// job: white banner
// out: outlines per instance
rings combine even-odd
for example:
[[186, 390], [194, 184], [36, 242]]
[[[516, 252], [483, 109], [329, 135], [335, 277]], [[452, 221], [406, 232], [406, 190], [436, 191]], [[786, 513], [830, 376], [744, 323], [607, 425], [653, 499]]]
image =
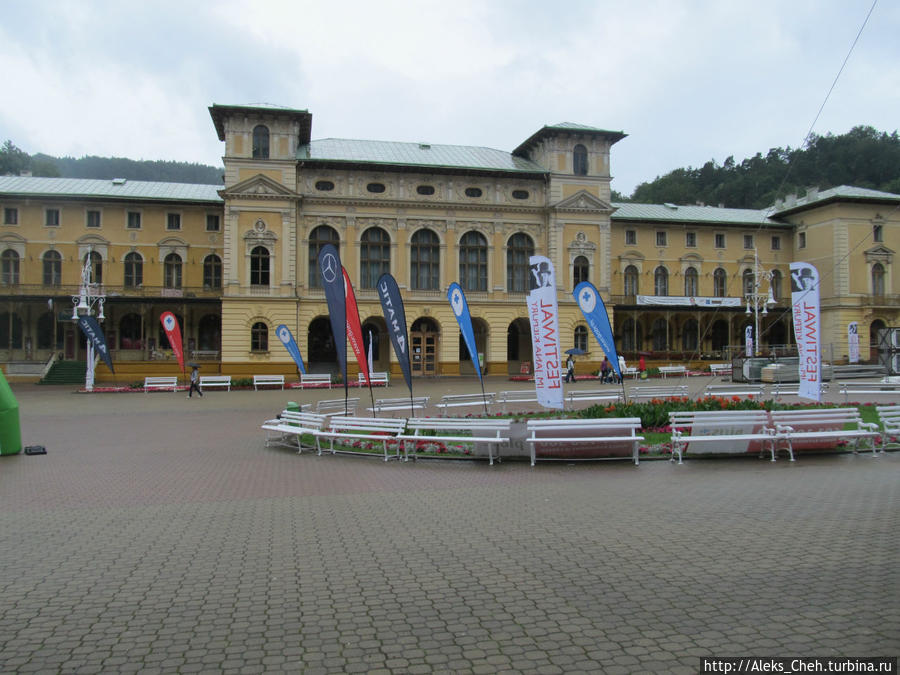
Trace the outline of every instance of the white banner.
[[695, 307], [738, 307], [742, 306], [742, 300], [738, 297], [712, 297], [690, 296], [662, 296], [636, 295], [636, 305], [688, 306]]
[[853, 321], [848, 324], [848, 353], [849, 363], [858, 363], [860, 355], [859, 348], [858, 322]]
[[564, 408], [561, 368], [557, 294], [554, 269], [551, 260], [543, 256], [530, 256], [529, 262], [534, 288], [526, 295], [532, 336], [534, 376], [535, 385], [538, 402], [544, 407], [560, 409]]
[[754, 346], [753, 339], [753, 327], [749, 325], [745, 327], [745, 352], [747, 357], [753, 357], [754, 353], [753, 346]]
[[799, 362], [799, 396], [816, 401], [821, 401], [821, 341], [819, 276], [815, 267], [807, 263], [796, 262], [790, 263], [792, 298], [792, 310], [794, 331], [798, 346]]

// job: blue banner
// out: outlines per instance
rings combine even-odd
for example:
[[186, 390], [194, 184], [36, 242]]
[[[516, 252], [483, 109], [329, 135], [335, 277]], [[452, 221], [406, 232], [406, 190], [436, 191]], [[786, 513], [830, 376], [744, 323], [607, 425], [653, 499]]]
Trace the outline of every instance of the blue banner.
[[346, 390], [347, 386], [346, 337], [346, 303], [344, 281], [341, 262], [337, 248], [331, 244], [325, 244], [320, 250], [318, 257], [318, 264], [328, 307], [330, 322], [340, 371]]
[[622, 375], [616, 350], [612, 331], [605, 305], [598, 291], [591, 283], [586, 281], [578, 284], [574, 290], [573, 294], [592, 332], [609, 360], [611, 365], [621, 380]]
[[94, 317], [84, 315], [79, 317], [78, 322], [79, 327], [93, 346], [94, 350], [100, 355], [111, 372], [114, 372], [106, 340], [103, 332], [98, 322]]
[[282, 324], [276, 328], [276, 334], [281, 342], [289, 353], [296, 364], [299, 370], [302, 374], [306, 374], [305, 368], [300, 350], [291, 332], [286, 325]]
[[382, 307], [389, 335], [408, 387], [412, 396], [412, 383], [410, 365], [409, 343], [405, 312], [398, 285], [392, 275], [385, 273], [379, 279], [377, 283], [378, 294]]
[[480, 380], [482, 380], [482, 373], [480, 361], [478, 357], [476, 342], [470, 313], [465, 295], [461, 287], [458, 283], [452, 282], [448, 290], [448, 299], [456, 317], [471, 360]]

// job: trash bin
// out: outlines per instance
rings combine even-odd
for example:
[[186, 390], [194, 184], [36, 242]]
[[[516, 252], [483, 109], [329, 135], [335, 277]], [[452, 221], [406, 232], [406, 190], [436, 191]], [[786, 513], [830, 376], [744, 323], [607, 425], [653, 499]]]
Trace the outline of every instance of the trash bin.
[[[301, 407], [297, 402], [293, 401], [288, 401], [284, 407], [285, 412], [301, 412]], [[297, 424], [292, 422], [288, 421], [288, 424], [291, 424], [295, 426], [299, 426]]]
[[18, 403], [1, 370], [0, 372], [0, 455], [12, 455], [17, 454], [22, 450], [22, 446]]

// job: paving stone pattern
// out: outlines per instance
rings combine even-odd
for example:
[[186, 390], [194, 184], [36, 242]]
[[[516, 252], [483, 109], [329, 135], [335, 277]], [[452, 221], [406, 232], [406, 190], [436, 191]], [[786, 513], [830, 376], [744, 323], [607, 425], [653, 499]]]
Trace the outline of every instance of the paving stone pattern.
[[747, 459], [670, 462], [549, 464], [425, 461], [403, 464], [367, 458], [322, 456], [264, 447], [259, 424], [290, 399], [334, 398], [333, 392], [214, 392], [190, 401], [182, 394], [76, 395], [64, 387], [16, 386], [25, 444], [46, 444], [49, 455], [0, 457], [0, 673], [151, 673], [364, 672], [427, 673], [699, 672], [701, 656], [874, 656], [900, 653], [900, 455], [802, 457], [795, 463]]

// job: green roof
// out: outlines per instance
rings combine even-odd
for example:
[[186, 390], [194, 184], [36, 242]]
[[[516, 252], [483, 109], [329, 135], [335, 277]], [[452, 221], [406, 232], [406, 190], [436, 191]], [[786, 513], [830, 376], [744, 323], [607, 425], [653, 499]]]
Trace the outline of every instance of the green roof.
[[610, 217], [614, 220], [622, 220], [694, 223], [715, 223], [741, 225], [783, 225], [768, 217], [767, 210], [724, 208], [698, 205], [688, 206], [669, 204], [614, 203], [611, 205], [616, 209]]
[[467, 170], [545, 175], [547, 171], [536, 163], [500, 150], [482, 147], [358, 140], [328, 138], [313, 141], [298, 148], [297, 160], [305, 162], [372, 164], [396, 167], [411, 167], [426, 170], [448, 169], [455, 170]]
[[518, 156], [527, 154], [531, 146], [541, 139], [547, 136], [552, 136], [561, 132], [605, 137], [609, 140], [611, 145], [626, 137], [628, 135], [621, 131], [612, 131], [577, 123], [569, 122], [561, 122], [556, 124], [544, 126], [516, 148], [512, 153]]
[[101, 198], [142, 201], [151, 200], [168, 201], [206, 202], [220, 205], [224, 202], [217, 192], [225, 186], [180, 183], [138, 181], [119, 179], [114, 180], [0, 176], [0, 196], [8, 197], [17, 196], [35, 196], [59, 198]]
[[771, 207], [772, 215], [782, 216], [799, 211], [824, 205], [829, 202], [840, 201], [861, 201], [889, 203], [895, 203], [900, 202], [900, 195], [876, 190], [844, 185], [821, 191], [814, 189], [808, 190], [805, 196], [788, 200], [781, 200]]

